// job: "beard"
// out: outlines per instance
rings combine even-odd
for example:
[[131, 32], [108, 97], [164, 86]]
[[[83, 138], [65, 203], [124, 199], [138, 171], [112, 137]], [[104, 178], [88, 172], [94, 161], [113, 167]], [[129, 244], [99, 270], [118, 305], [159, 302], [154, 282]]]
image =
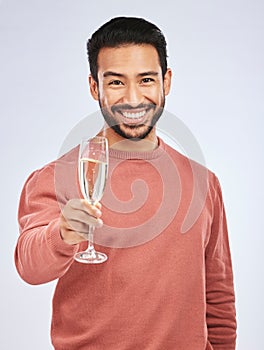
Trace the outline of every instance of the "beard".
[[[146, 104], [141, 104], [135, 107], [128, 104], [122, 104], [114, 105], [109, 109], [103, 108], [99, 97], [99, 103], [101, 111], [105, 121], [109, 127], [113, 129], [117, 134], [126, 139], [134, 141], [139, 141], [146, 138], [152, 130], [158, 121], [162, 114], [164, 109], [165, 102], [165, 98], [163, 97], [160, 107], [152, 103]], [[145, 123], [139, 124], [125, 124], [115, 119], [115, 112], [124, 110], [134, 112], [132, 111], [138, 109], [143, 109], [147, 110], [147, 113], [153, 111], [152, 117], [148, 119]]]

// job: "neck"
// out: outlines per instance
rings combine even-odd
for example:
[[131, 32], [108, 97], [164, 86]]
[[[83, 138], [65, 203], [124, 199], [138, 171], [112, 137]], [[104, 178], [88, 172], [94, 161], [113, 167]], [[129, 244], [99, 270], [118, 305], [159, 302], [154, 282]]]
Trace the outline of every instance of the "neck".
[[152, 151], [156, 148], [158, 147], [158, 138], [156, 134], [156, 131], [155, 126], [151, 131], [147, 136], [147, 137], [141, 140], [132, 140], [124, 138], [117, 134], [115, 131], [108, 127], [106, 127], [100, 131], [99, 136], [105, 136], [108, 140], [109, 146], [110, 148], [122, 151], [141, 152]]

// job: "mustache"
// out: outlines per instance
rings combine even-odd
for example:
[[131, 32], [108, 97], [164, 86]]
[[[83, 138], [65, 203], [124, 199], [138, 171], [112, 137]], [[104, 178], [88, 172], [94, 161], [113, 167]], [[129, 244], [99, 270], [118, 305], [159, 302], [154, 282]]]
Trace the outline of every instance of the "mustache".
[[111, 108], [112, 113], [117, 112], [119, 112], [123, 110], [130, 111], [141, 109], [145, 109], [147, 110], [154, 109], [156, 108], [156, 104], [151, 103], [145, 104], [141, 103], [136, 106], [132, 106], [129, 104], [123, 104], [113, 105]]

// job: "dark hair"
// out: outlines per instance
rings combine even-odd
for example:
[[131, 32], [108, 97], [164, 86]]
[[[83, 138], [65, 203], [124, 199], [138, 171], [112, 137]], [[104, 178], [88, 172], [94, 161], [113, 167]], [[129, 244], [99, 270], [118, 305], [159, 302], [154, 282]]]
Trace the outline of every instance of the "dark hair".
[[97, 75], [98, 71], [97, 59], [100, 49], [107, 47], [116, 47], [128, 44], [149, 44], [156, 48], [158, 54], [163, 76], [163, 78], [167, 70], [167, 58], [166, 41], [164, 35], [158, 27], [142, 18], [128, 17], [116, 17], [104, 24], [96, 31], [93, 34], [87, 43], [87, 47], [88, 59], [90, 67], [90, 71], [92, 76], [95, 81], [98, 81]]

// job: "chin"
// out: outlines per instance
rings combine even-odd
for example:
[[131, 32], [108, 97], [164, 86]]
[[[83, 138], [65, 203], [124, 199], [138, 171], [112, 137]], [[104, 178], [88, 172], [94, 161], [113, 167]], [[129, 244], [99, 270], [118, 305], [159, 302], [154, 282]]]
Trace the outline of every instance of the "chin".
[[153, 126], [126, 126], [122, 127], [119, 125], [115, 125], [111, 127], [118, 135], [126, 139], [128, 139], [132, 141], [139, 141], [146, 138], [152, 130], [153, 128]]

